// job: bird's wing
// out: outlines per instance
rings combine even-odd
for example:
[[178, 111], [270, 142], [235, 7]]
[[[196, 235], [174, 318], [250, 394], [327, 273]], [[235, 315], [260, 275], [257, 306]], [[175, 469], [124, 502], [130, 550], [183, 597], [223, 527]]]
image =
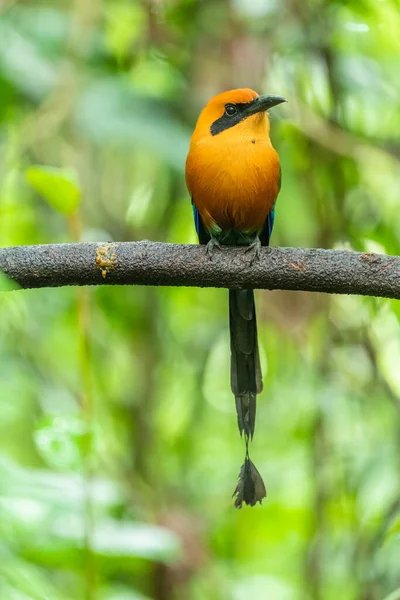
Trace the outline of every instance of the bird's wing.
[[273, 208], [268, 215], [263, 228], [259, 236], [260, 241], [263, 246], [267, 246], [269, 245], [269, 241], [271, 236], [274, 223], [275, 213], [275, 208]]
[[192, 206], [194, 217], [196, 231], [199, 239], [199, 244], [207, 244], [210, 240], [210, 236], [205, 228], [198, 210], [194, 203], [192, 197]]
[[[261, 233], [260, 232], [259, 238], [262, 245], [267, 246], [269, 245], [269, 241], [272, 233], [274, 223], [275, 215], [275, 207], [276, 201], [274, 205], [268, 215]], [[278, 194], [281, 188], [281, 168], [279, 171]]]

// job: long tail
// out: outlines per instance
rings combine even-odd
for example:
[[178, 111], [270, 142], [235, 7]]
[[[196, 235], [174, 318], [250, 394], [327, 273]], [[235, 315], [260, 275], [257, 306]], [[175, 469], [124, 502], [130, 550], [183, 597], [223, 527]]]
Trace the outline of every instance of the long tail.
[[255, 425], [256, 411], [256, 395], [262, 391], [262, 377], [259, 358], [255, 304], [253, 290], [229, 290], [229, 309], [231, 356], [231, 389], [235, 396], [239, 430], [241, 434], [245, 433], [246, 440], [253, 437]]

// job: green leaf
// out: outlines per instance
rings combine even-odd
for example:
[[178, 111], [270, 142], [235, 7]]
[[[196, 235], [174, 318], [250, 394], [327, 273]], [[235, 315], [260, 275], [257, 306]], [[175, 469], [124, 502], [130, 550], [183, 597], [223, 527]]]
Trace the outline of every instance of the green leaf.
[[81, 191], [76, 172], [72, 169], [64, 169], [47, 166], [35, 165], [28, 168], [26, 172], [26, 176], [27, 180], [34, 189], [45, 198], [52, 207], [63, 214], [72, 214], [77, 208], [79, 204], [81, 196]]

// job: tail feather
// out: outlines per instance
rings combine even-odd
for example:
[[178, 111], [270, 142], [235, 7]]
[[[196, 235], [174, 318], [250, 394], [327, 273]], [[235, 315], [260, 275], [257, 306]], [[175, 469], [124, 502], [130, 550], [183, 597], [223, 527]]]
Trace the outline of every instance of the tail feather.
[[253, 437], [255, 425], [256, 409], [256, 395], [262, 391], [262, 377], [259, 357], [255, 306], [253, 290], [229, 290], [230, 337], [231, 345], [231, 385], [232, 391], [235, 396], [239, 430], [242, 435], [243, 431], [246, 437]]

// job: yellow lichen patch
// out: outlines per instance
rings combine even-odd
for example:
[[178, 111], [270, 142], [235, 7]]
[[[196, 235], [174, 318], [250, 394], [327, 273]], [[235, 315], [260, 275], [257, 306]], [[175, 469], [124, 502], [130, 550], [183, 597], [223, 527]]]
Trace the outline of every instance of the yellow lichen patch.
[[95, 260], [101, 271], [102, 277], [105, 279], [109, 271], [115, 268], [117, 256], [114, 250], [113, 244], [109, 243], [97, 247], [96, 252], [96, 258]]

